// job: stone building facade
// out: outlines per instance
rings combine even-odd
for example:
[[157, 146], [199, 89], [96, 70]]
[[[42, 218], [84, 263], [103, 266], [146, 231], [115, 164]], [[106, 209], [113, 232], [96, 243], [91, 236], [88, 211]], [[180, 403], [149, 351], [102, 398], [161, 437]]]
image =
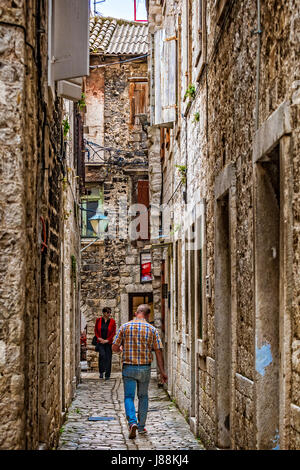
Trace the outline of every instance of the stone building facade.
[[169, 208], [171, 229], [160, 220], [152, 218], [156, 231], [163, 228], [163, 243], [155, 243], [155, 252], [162, 254], [162, 321], [165, 332], [165, 351], [169, 377], [168, 390], [188, 419], [193, 430], [209, 447], [240, 449], [299, 449], [300, 443], [300, 346], [299, 325], [299, 127], [300, 81], [297, 59], [299, 52], [299, 2], [273, 2], [165, 0], [148, 0], [150, 54], [149, 63], [150, 99], [149, 159], [151, 195], [150, 203], [159, 201]]
[[[101, 316], [103, 306], [112, 307], [112, 315], [118, 326], [131, 319], [138, 304], [149, 303], [152, 309], [152, 320], [156, 325], [159, 314], [160, 296], [160, 266], [150, 252], [148, 214], [149, 198], [147, 136], [148, 85], [147, 74], [148, 33], [146, 25], [117, 19], [94, 16], [90, 23], [90, 59], [92, 71], [86, 82], [85, 94], [86, 98], [85, 130], [86, 158], [86, 193], [82, 200], [82, 260], [81, 283], [81, 306], [82, 324], [87, 333], [87, 362], [90, 369], [98, 369], [98, 355], [91, 344], [94, 333], [94, 326], [97, 317]], [[108, 228], [98, 238], [91, 225], [90, 220], [96, 213], [107, 214]], [[152, 259], [152, 277], [141, 278], [141, 264]], [[137, 227], [138, 236], [131, 238], [130, 233], [130, 224]], [[113, 367], [119, 368], [118, 356], [114, 355]], [[140, 227], [137, 221], [140, 211], [144, 222]], [[143, 207], [131, 207], [143, 203]]]
[[[0, 439], [0, 449], [47, 449], [55, 447], [66, 410], [72, 399], [79, 376], [79, 292], [78, 273], [80, 264], [79, 211], [79, 190], [83, 177], [78, 171], [82, 157], [82, 137], [78, 107], [71, 99], [77, 101], [81, 98], [81, 86], [74, 83], [62, 82], [55, 78], [56, 66], [50, 59], [51, 46], [57, 47], [60, 13], [59, 8], [69, 7], [71, 2], [25, 1], [2, 3], [0, 10], [0, 117], [1, 121], [0, 194]], [[72, 26], [70, 17], [65, 19], [71, 35]], [[80, 4], [88, 15], [88, 1]], [[64, 92], [60, 93], [67, 85], [70, 89], [68, 95]], [[78, 97], [72, 97], [71, 89], [75, 90]], [[68, 78], [75, 77], [70, 73]]]

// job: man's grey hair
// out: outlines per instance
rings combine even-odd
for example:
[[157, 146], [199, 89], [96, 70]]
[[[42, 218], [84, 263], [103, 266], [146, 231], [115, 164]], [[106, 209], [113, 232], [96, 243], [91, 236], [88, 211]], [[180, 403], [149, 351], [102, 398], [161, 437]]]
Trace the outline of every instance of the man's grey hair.
[[149, 315], [151, 311], [150, 307], [148, 307], [150, 306], [146, 304], [143, 304], [139, 305], [137, 309], [137, 313], [143, 313], [145, 315]]

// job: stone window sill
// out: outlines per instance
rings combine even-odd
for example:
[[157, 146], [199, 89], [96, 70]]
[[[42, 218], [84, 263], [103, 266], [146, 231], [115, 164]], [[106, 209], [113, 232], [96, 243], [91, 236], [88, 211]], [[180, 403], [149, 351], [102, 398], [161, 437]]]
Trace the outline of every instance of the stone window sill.
[[207, 342], [201, 339], [198, 339], [197, 342], [197, 353], [202, 357], [206, 356], [207, 354]]

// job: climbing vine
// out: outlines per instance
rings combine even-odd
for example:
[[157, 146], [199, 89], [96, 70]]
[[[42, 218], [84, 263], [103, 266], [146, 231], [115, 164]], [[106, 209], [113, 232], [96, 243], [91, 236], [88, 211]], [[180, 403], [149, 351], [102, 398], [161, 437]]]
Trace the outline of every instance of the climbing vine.
[[184, 96], [185, 100], [188, 97], [190, 101], [194, 100], [194, 99], [196, 95], [196, 89], [194, 85], [190, 85], [187, 89]]
[[199, 122], [200, 118], [200, 113], [198, 112], [197, 111], [194, 115], [193, 123], [194, 121], [194, 123]]
[[178, 170], [179, 174], [180, 175], [182, 184], [186, 184], [186, 179], [187, 169], [185, 165], [175, 165]]
[[68, 119], [69, 118], [65, 118], [62, 122], [63, 128], [63, 133], [65, 138], [66, 138], [70, 129], [70, 125]]
[[85, 102], [86, 96], [83, 92], [81, 98], [78, 102], [78, 106], [81, 112], [82, 111], [85, 109], [86, 105], [86, 100]]

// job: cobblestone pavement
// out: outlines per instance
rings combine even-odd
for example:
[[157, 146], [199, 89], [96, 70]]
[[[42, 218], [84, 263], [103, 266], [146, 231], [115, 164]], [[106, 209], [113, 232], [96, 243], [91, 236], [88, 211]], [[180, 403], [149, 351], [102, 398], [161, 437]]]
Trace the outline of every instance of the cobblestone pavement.
[[[149, 408], [146, 426], [148, 431], [147, 435], [138, 435], [133, 441], [128, 438], [128, 429], [123, 400], [123, 385], [120, 373], [113, 373], [109, 381], [100, 380], [98, 374], [85, 372], [82, 376], [82, 382], [78, 387], [75, 398], [68, 411], [67, 420], [62, 429], [58, 449], [63, 450], [204, 450], [204, 448], [191, 432], [189, 427], [183, 416], [169, 398], [164, 390], [158, 387], [154, 375], [151, 379], [149, 390]], [[116, 419], [109, 421], [88, 421], [88, 417], [112, 417]]]

